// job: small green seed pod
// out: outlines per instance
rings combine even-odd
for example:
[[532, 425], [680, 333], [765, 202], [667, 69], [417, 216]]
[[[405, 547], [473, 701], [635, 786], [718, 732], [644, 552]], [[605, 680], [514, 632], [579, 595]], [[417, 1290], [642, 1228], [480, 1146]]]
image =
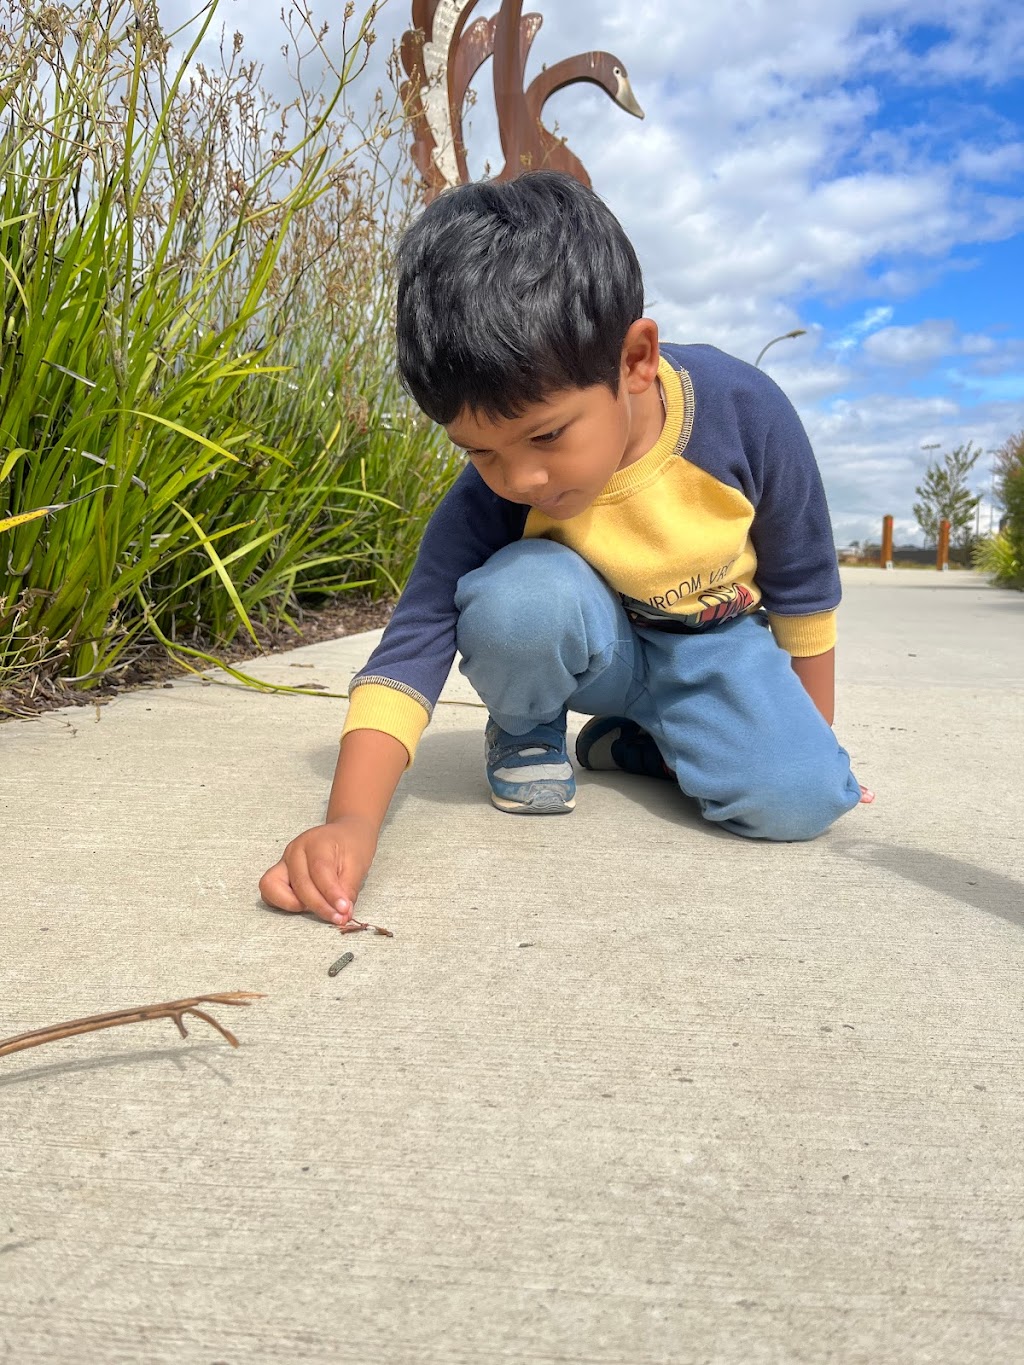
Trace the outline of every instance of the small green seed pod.
[[355, 959], [353, 952], [347, 952], [332, 964], [328, 970], [328, 976], [334, 977], [346, 966]]

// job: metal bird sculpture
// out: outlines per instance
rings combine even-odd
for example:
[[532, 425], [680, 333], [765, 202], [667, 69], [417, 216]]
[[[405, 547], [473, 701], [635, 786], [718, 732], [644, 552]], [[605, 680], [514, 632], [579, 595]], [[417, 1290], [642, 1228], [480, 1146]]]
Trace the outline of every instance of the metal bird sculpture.
[[621, 60], [603, 51], [581, 54], [544, 69], [524, 92], [525, 72], [531, 47], [543, 21], [539, 14], [522, 14], [522, 0], [504, 0], [496, 17], [468, 22], [479, 0], [412, 0], [413, 29], [404, 33], [400, 50], [407, 78], [401, 92], [412, 121], [414, 137], [412, 157], [423, 178], [428, 203], [447, 186], [470, 181], [462, 121], [470, 85], [487, 59], [494, 58], [494, 97], [505, 164], [494, 179], [509, 180], [527, 170], [544, 167], [565, 170], [589, 186], [591, 180], [579, 159], [542, 124], [544, 105], [556, 91], [579, 81], [600, 85], [620, 107], [637, 117], [644, 118]]

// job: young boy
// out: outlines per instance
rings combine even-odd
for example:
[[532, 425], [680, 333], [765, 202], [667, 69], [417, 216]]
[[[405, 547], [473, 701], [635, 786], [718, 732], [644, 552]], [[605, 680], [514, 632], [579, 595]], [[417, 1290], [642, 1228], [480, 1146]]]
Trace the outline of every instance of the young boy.
[[832, 735], [835, 623], [840, 586], [828, 512], [814, 456], [791, 404], [764, 373], [707, 345], [659, 345], [658, 326], [643, 315], [643, 283], [635, 253], [617, 221], [595, 194], [565, 175], [538, 171], [506, 184], [465, 185], [439, 196], [407, 233], [399, 252], [398, 359], [404, 382], [421, 408], [467, 453], [468, 465], [430, 518], [413, 573], [379, 645], [355, 678], [325, 824], [299, 835], [259, 883], [265, 901], [289, 911], [308, 909], [337, 925], [347, 921], [373, 857], [381, 824], [459, 649], [464, 672], [488, 707], [485, 766], [494, 806], [512, 814], [567, 814], [575, 805], [575, 780], [566, 749], [566, 710], [592, 715], [575, 744], [579, 764], [670, 778], [697, 801], [705, 818], [747, 838], [813, 839], [862, 798], [846, 752]]

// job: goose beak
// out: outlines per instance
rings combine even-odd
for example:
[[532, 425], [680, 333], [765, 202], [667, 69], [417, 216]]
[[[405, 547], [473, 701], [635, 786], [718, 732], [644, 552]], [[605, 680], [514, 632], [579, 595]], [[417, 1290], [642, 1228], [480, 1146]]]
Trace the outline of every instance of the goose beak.
[[636, 98], [627, 75], [623, 74], [618, 77], [618, 87], [614, 98], [616, 103], [626, 111], [640, 119], [644, 119], [645, 115]]

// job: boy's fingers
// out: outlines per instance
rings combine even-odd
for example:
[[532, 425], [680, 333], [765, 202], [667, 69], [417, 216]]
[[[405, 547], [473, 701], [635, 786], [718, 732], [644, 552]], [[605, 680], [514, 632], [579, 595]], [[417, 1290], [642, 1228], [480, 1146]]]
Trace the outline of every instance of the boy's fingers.
[[343, 878], [344, 869], [339, 869], [337, 859], [327, 856], [320, 856], [308, 859], [308, 870], [315, 886], [335, 912], [340, 912], [346, 920], [350, 918], [358, 893], [351, 890], [347, 884], [352, 878]]
[[264, 874], [259, 883], [260, 895], [267, 904], [279, 909], [295, 912], [303, 910], [303, 906], [294, 893], [289, 880], [287, 867], [282, 859]]
[[331, 905], [318, 889], [310, 873], [305, 855], [300, 849], [293, 854], [289, 869], [290, 880], [293, 891], [302, 902], [304, 907], [328, 922], [339, 923], [348, 918], [348, 914]]

